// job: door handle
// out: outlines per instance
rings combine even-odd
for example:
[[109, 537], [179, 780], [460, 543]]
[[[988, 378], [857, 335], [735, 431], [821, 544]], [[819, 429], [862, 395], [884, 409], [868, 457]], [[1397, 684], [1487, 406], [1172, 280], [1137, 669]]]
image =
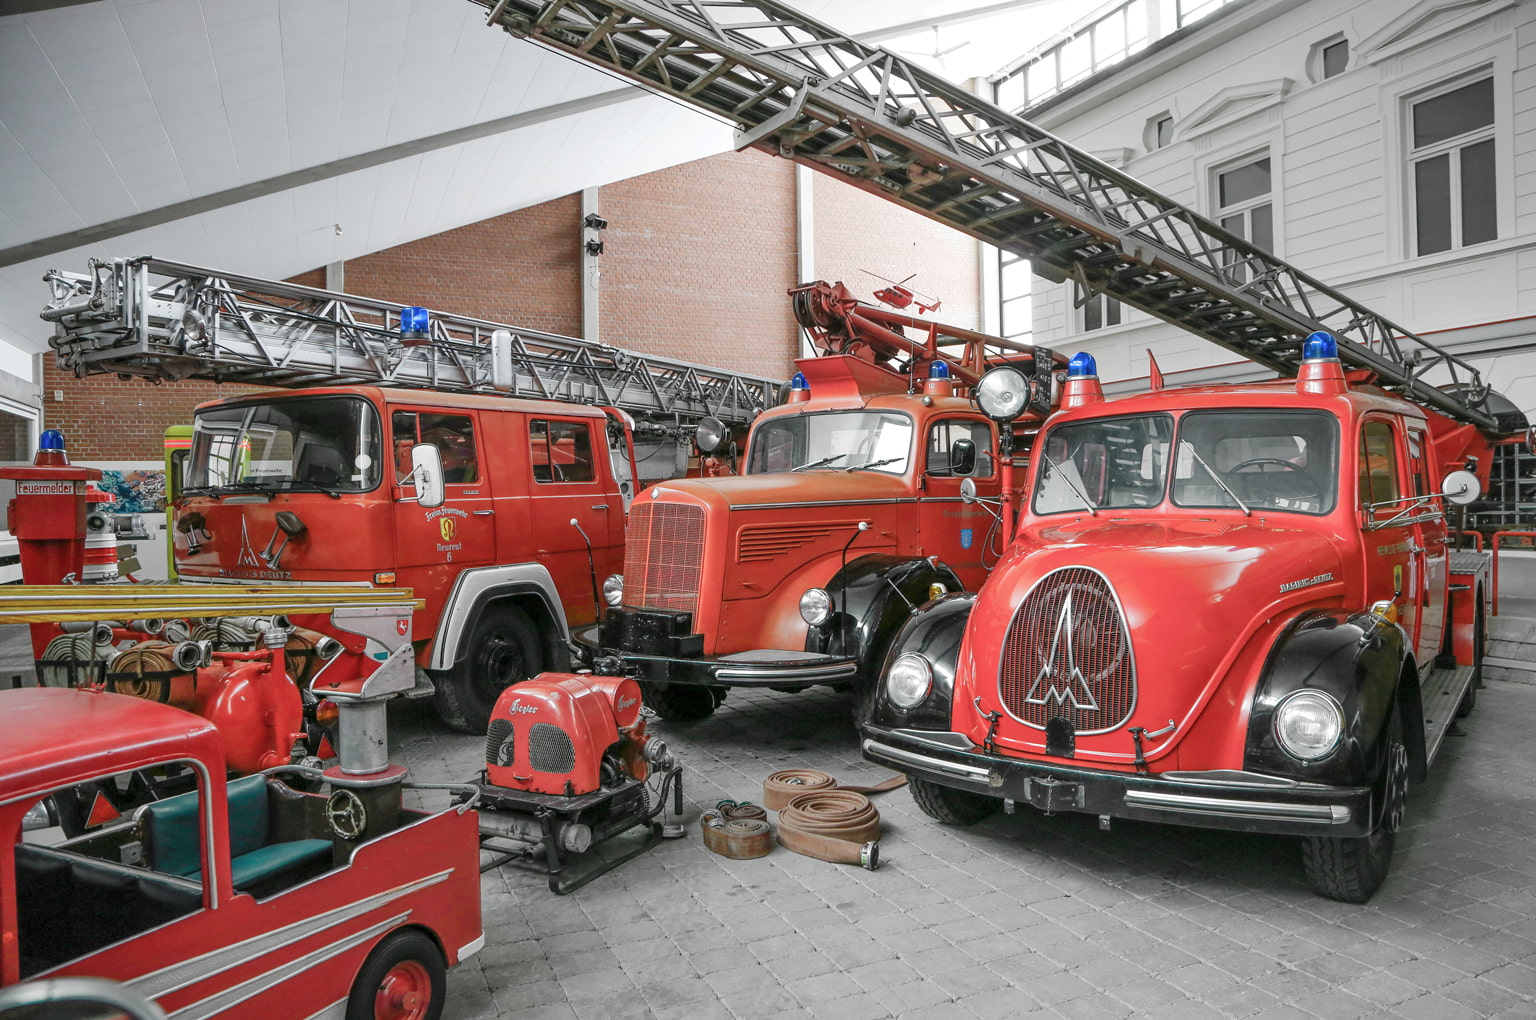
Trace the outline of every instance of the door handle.
[[591, 505], [591, 509], [598, 510], [606, 510], [610, 508], [608, 504]]
[[474, 510], [471, 515], [482, 516], [488, 516], [493, 515], [494, 511], [490, 510]]

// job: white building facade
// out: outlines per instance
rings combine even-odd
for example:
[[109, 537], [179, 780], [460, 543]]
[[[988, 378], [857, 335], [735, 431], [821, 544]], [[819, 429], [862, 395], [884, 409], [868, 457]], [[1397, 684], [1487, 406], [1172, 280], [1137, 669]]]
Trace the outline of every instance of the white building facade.
[[[1390, 319], [1473, 363], [1500, 393], [1529, 414], [1536, 406], [1536, 102], [1536, 3], [1529, 0], [1130, 0], [1100, 12], [992, 79], [994, 100], [1273, 253]], [[1094, 353], [1108, 390], [1145, 387], [1151, 351], [1170, 384], [1262, 377], [1263, 373], [1236, 356], [1146, 314], [1036, 278], [1033, 285], [1032, 340], [1068, 352]], [[1007, 267], [1002, 282], [1005, 320], [1010, 292]]]

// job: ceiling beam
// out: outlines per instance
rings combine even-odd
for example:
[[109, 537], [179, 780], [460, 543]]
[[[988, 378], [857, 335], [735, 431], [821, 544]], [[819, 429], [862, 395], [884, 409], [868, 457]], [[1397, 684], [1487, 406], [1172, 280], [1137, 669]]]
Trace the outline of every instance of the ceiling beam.
[[886, 27], [856, 33], [856, 38], [866, 43], [877, 44], [889, 40], [903, 37], [925, 29], [948, 25], [959, 24], [980, 19], [1004, 12], [1045, 3], [1052, 0], [1003, 0], [1003, 1], [974, 8], [935, 15]]

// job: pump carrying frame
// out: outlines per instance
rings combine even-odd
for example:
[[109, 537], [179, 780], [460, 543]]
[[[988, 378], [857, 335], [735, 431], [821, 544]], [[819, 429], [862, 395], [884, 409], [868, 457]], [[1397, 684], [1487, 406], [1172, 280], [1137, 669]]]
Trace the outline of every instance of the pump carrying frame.
[[40, 317], [56, 324], [52, 344], [59, 367], [79, 377], [107, 373], [158, 380], [201, 379], [292, 388], [347, 384], [411, 387], [441, 391], [482, 392], [620, 407], [641, 419], [671, 422], [713, 416], [728, 424], [748, 423], [757, 411], [777, 403], [780, 381], [630, 351], [588, 341], [434, 310], [426, 336], [402, 336], [399, 304], [145, 257], [91, 261], [88, 274], [48, 270], [52, 298]]
[[1034, 271], [1058, 282], [1075, 279], [1084, 293], [1104, 293], [1286, 375], [1297, 374], [1304, 337], [1321, 329], [1335, 334], [1344, 366], [1373, 372], [1381, 385], [1460, 421], [1496, 431], [1487, 385], [1471, 365], [1082, 151], [890, 52], [861, 42], [773, 0], [471, 0], [490, 10], [489, 23], [625, 77], [660, 95], [686, 101], [737, 126], [737, 148], [755, 147], [813, 167], [1030, 260]]

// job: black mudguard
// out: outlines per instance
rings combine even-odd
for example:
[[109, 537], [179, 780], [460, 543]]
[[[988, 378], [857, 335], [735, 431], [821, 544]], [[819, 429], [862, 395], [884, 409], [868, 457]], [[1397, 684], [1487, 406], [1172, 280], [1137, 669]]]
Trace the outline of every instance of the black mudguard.
[[909, 711], [893, 706], [886, 697], [884, 685], [879, 685], [870, 722], [885, 728], [953, 730], [952, 709], [953, 687], [959, 651], [966, 624], [975, 599], [973, 594], [949, 594], [922, 607], [907, 620], [892, 642], [881, 671], [898, 657], [909, 652], [921, 654], [928, 660], [933, 672], [933, 686], [927, 698]]
[[823, 626], [809, 628], [804, 650], [858, 658], [861, 678], [866, 682], [876, 680], [892, 637], [914, 611], [929, 601], [930, 584], [941, 582], [950, 593], [964, 589], [961, 582], [950, 567], [925, 558], [916, 559], [888, 554], [866, 554], [846, 564], [824, 586], [833, 598], [835, 612]]
[[[1252, 699], [1244, 766], [1251, 771], [1334, 785], [1362, 785], [1376, 782], [1384, 761], [1387, 726], [1397, 699], [1408, 647], [1402, 628], [1371, 613], [1330, 610], [1304, 614], [1284, 629], [1269, 654]], [[1273, 730], [1274, 711], [1282, 699], [1293, 691], [1310, 688], [1327, 692], [1339, 702], [1345, 716], [1345, 734], [1339, 750], [1319, 762], [1300, 763], [1281, 748]], [[1402, 719], [1411, 761], [1422, 761], [1422, 728], [1412, 716]], [[1405, 709], [1417, 716], [1417, 700], [1404, 690]], [[1414, 748], [1414, 735], [1419, 734], [1419, 748]]]

